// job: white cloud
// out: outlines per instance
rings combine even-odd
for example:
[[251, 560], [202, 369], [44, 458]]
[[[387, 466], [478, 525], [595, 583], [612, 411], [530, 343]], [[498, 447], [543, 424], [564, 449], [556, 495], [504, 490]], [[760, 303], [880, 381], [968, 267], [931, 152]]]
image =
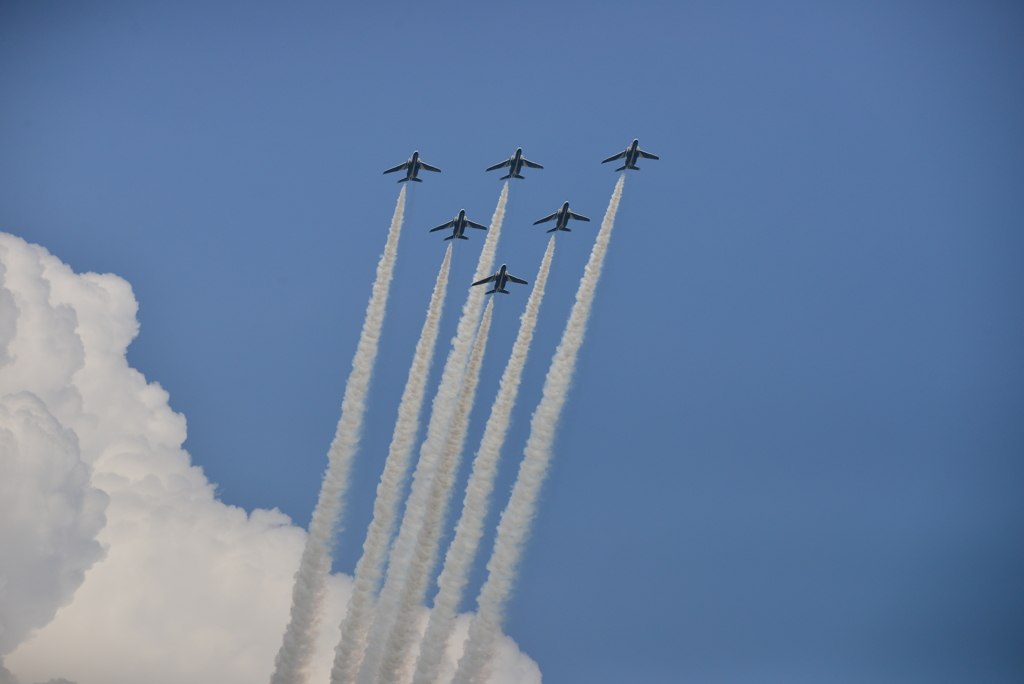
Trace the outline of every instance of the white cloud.
[[[167, 392], [127, 365], [125, 350], [138, 331], [137, 306], [129, 284], [115, 275], [77, 274], [42, 248], [0, 232], [0, 264], [4, 269], [0, 298], [0, 431], [19, 416], [32, 416], [31, 427], [17, 434], [22, 453], [31, 453], [33, 471], [8, 470], [19, 465], [0, 450], [0, 484], [13, 472], [28, 501], [56, 501], [47, 513], [72, 530], [55, 571], [61, 582], [37, 585], [47, 590], [24, 598], [31, 605], [14, 612], [25, 627], [10, 636], [12, 648], [30, 628], [41, 627], [2, 662], [24, 683], [66, 678], [81, 684], [248, 683], [268, 680], [288, 615], [292, 583], [306, 535], [279, 511], [246, 511], [217, 501], [212, 485], [181, 447], [186, 435], [185, 418], [169, 409]], [[326, 681], [350, 584], [347, 575], [331, 577], [330, 594], [312, 681]], [[495, 684], [539, 683], [541, 674], [534, 663], [505, 638]], [[27, 552], [7, 553], [19, 570], [44, 562]], [[0, 532], [13, 523], [6, 506], [0, 509]], [[44, 536], [60, 526], [36, 515]], [[104, 495], [109, 496], [105, 526], [96, 534], [102, 522]], [[0, 601], [0, 621], [8, 621], [8, 607]], [[64, 498], [45, 499], [46, 486]], [[77, 578], [95, 560], [77, 591]], [[93, 537], [107, 550], [101, 558]]]
[[70, 602], [75, 591], [82, 583], [85, 571], [104, 555], [102, 548], [95, 538], [106, 522], [103, 514], [108, 502], [107, 495], [89, 485], [89, 467], [81, 461], [75, 434], [61, 426], [36, 396], [27, 392], [0, 397], [0, 574], [0, 656], [11, 652], [32, 629], [42, 627], [51, 621], [59, 607]]

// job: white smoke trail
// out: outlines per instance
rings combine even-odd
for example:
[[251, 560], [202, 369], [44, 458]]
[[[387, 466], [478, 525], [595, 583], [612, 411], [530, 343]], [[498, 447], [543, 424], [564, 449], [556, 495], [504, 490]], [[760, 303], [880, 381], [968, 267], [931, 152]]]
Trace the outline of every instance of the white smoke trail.
[[443, 453], [435, 473], [412, 561], [403, 590], [396, 619], [385, 648], [378, 680], [378, 684], [397, 684], [404, 673], [414, 639], [420, 633], [416, 613], [425, 595], [430, 572], [434, 565], [439, 540], [455, 474], [460, 462], [471, 412], [475, 401], [476, 391], [491, 323], [494, 301], [493, 297], [488, 303], [476, 337], [455, 411], [453, 415]]
[[554, 234], [549, 241], [509, 359], [501, 379], [498, 393], [491, 410], [467, 486], [461, 516], [445, 559], [444, 567], [438, 579], [439, 588], [421, 644], [413, 684], [433, 684], [437, 679], [446, 644], [453, 627], [458, 606], [461, 600], [471, 564], [476, 554], [497, 472], [497, 465], [510, 423], [511, 412], [515, 404], [522, 374], [532, 340], [552, 261], [555, 239]]
[[[357, 680], [358, 684], [374, 684], [381, 662], [386, 641], [395, 621], [403, 588], [421, 524], [434, 473], [445, 442], [479, 319], [485, 291], [483, 287], [470, 287], [442, 375], [441, 381], [433, 402], [426, 438], [420, 450], [420, 454], [399, 532], [391, 551], [385, 582], [378, 601], [363, 660]], [[477, 266], [474, 281], [482, 279], [491, 272], [508, 195], [508, 182], [506, 182], [499, 198]]]
[[295, 579], [290, 618], [271, 678], [271, 684], [299, 684], [306, 681], [306, 669], [313, 655], [331, 561], [331, 549], [348, 483], [350, 465], [358, 445], [365, 408], [365, 400], [377, 352], [404, 213], [406, 192], [404, 186], [400, 193], [391, 224], [386, 245], [377, 267], [376, 277], [343, 399], [341, 416], [328, 455], [329, 462], [309, 528], [306, 544]]
[[434, 288], [421, 334], [416, 346], [406, 385], [399, 406], [397, 419], [383, 473], [377, 489], [373, 518], [368, 528], [362, 555], [356, 566], [353, 589], [345, 618], [341, 626], [342, 639], [336, 648], [331, 680], [334, 684], [350, 684], [354, 681], [361, 663], [372, 618], [375, 593], [379, 588], [385, 558], [397, 518], [401, 484], [407, 472], [417, 432], [427, 381], [434, 352], [447, 288], [453, 245], [449, 242]]
[[617, 183], [576, 295], [576, 300], [545, 380], [541, 402], [533, 414], [530, 433], [517, 479], [509, 503], [501, 515], [491, 559], [488, 564], [489, 575], [478, 596], [478, 611], [471, 624], [464, 651], [452, 684], [482, 684], [487, 681], [497, 636], [500, 632], [505, 606], [512, 587], [525, 539], [535, 514], [536, 500], [547, 473], [556, 425], [567, 395], [578, 352], [583, 340], [594, 294], [601, 272], [625, 177], [624, 173]]

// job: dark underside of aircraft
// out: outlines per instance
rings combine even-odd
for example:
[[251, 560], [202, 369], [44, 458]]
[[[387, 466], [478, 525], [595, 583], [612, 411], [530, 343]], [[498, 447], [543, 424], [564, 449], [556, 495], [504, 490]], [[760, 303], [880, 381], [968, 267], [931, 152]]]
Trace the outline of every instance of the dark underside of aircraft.
[[535, 222], [533, 225], [555, 220], [557, 225], [546, 232], [550, 233], [557, 231], [572, 232], [567, 226], [569, 220], [590, 221], [587, 217], [571, 212], [569, 208], [569, 203], [567, 200], [559, 210], [554, 213]]
[[520, 173], [523, 167], [542, 169], [544, 167], [526, 159], [522, 155], [522, 148], [518, 148], [511, 158], [500, 163], [487, 168], [486, 171], [490, 171], [502, 168], [509, 167], [509, 174], [502, 177], [499, 180], [504, 180], [512, 178], [525, 179]]
[[445, 241], [453, 239], [459, 239], [468, 240], [464, 233], [466, 227], [471, 227], [476, 229], [487, 230], [487, 226], [482, 225], [471, 221], [466, 218], [464, 208], [454, 219], [448, 222], [431, 229], [429, 232], [433, 232], [449, 228], [452, 228], [453, 232], [451, 236], [444, 238]]
[[656, 160], [660, 157], [640, 150], [638, 146], [638, 139], [635, 139], [630, 146], [626, 148], [623, 152], [605, 159], [602, 163], [606, 163], [618, 159], [625, 159], [624, 165], [616, 169], [616, 172], [628, 169], [633, 170], [641, 170], [635, 164], [639, 158], [653, 159]]
[[423, 182], [422, 179], [418, 178], [418, 173], [421, 169], [434, 172], [440, 172], [441, 170], [422, 161], [419, 157], [418, 151], [414, 151], [412, 157], [405, 162], [389, 169], [383, 172], [385, 174], [396, 172], [402, 170], [406, 170], [406, 176], [398, 181], [399, 183], [408, 181]]
[[511, 282], [521, 284], [527, 284], [528, 281], [518, 278], [508, 273], [504, 263], [497, 272], [493, 275], [473, 283], [472, 285], [475, 286], [491, 282], [494, 282], [494, 288], [486, 292], [485, 294], [501, 293], [510, 294], [504, 287], [507, 282]]

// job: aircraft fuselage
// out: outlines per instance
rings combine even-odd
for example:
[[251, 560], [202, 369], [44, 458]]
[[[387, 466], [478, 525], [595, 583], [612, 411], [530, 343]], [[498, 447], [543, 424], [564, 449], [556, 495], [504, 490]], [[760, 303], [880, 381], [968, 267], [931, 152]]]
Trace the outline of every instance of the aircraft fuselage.
[[503, 264], [496, 275], [494, 281], [495, 289], [499, 291], [503, 290], [508, 281], [507, 266]]
[[627, 153], [625, 163], [626, 167], [633, 167], [639, 158], [638, 147], [638, 139], [634, 139]]
[[517, 148], [509, 167], [510, 174], [513, 176], [519, 175], [523, 167], [522, 154], [522, 148]]
[[555, 230], [567, 230], [567, 227], [569, 219], [569, 202], [565, 201], [559, 211], [556, 220]]
[[465, 210], [462, 209], [452, 223], [453, 235], [446, 239], [469, 239], [464, 236], [466, 225]]

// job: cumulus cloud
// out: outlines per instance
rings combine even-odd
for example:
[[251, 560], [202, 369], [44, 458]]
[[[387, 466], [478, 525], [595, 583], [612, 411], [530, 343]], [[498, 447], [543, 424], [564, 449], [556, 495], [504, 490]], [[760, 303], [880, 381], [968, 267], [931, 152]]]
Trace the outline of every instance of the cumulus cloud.
[[80, 459], [76, 436], [53, 417], [39, 398], [28, 392], [0, 397], [0, 549], [4, 550], [0, 558], [0, 657], [12, 651], [31, 630], [48, 624], [60, 606], [70, 602], [75, 590], [81, 585], [86, 570], [104, 554], [95, 537], [105, 523], [103, 513], [108, 501], [107, 495], [89, 485], [89, 467]]
[[[137, 305], [129, 284], [115, 275], [77, 274], [42, 248], [0, 232], [0, 473], [0, 536], [16, 529], [29, 540], [4, 549], [0, 569], [4, 577], [31, 577], [30, 589], [15, 600], [0, 592], [1, 649], [0, 682], [15, 681], [4, 666], [23, 682], [72, 680], [80, 684], [248, 683], [268, 680], [287, 619], [293, 580], [306, 535], [278, 510], [248, 512], [218, 501], [212, 485], [181, 447], [186, 435], [185, 417], [170, 410], [168, 394], [128, 365], [124, 352], [138, 331]], [[333, 574], [312, 680], [326, 682], [351, 584], [350, 577]], [[506, 639], [496, 683], [529, 684], [541, 681], [536, 665]], [[20, 488], [17, 497], [8, 498], [6, 487]]]

